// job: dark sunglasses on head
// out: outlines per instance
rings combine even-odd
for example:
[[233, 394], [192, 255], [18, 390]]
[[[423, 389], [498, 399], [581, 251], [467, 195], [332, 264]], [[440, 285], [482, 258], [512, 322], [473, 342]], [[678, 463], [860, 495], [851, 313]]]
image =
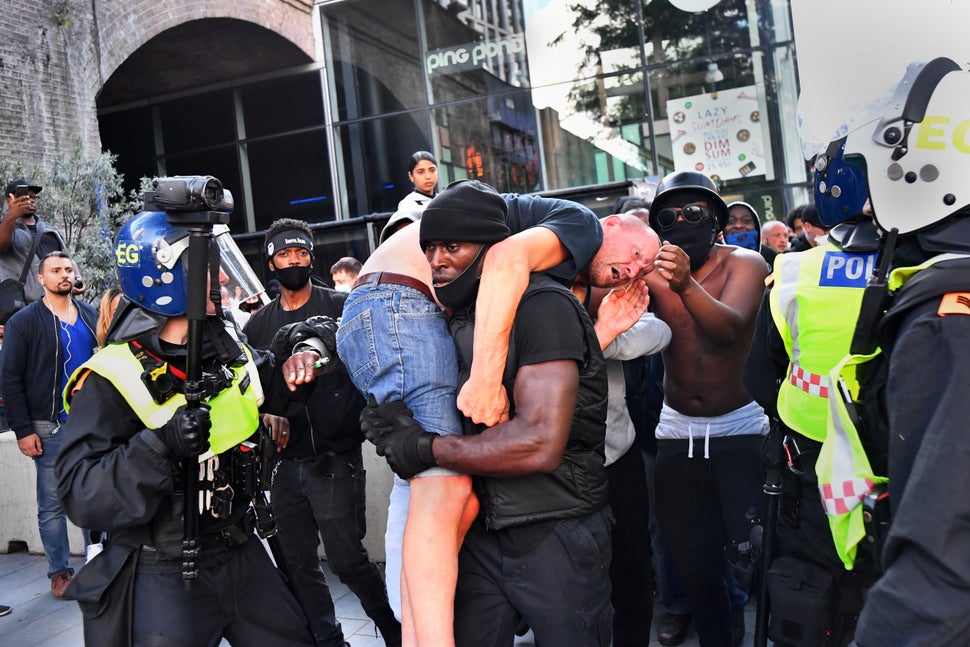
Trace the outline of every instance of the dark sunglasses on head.
[[659, 227], [664, 229], [672, 227], [677, 220], [678, 216], [682, 216], [685, 222], [692, 224], [704, 223], [710, 215], [711, 211], [709, 207], [698, 203], [692, 203], [679, 208], [671, 207], [665, 208], [659, 211], [656, 216], [657, 223]]

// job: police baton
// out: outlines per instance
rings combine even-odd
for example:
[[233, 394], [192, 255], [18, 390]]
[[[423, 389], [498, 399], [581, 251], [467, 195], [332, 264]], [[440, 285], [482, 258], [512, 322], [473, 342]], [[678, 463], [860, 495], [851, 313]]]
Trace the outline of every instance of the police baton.
[[766, 478], [763, 488], [766, 498], [766, 508], [761, 560], [761, 575], [758, 588], [758, 602], [753, 643], [754, 647], [766, 647], [770, 608], [767, 586], [767, 574], [772, 560], [777, 529], [780, 499], [783, 492], [782, 472], [783, 468], [783, 446], [784, 434], [780, 421], [773, 416], [765, 443], [764, 461]]

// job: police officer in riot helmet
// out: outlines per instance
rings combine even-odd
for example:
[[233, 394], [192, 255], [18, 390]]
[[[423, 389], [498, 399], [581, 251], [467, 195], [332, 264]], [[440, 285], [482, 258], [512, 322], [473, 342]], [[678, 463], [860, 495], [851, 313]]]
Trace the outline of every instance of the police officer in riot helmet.
[[870, 592], [857, 626], [856, 640], [859, 647], [923, 645], [966, 645], [970, 631], [970, 496], [970, 452], [967, 440], [967, 420], [970, 415], [970, 296], [970, 157], [967, 153], [967, 127], [970, 123], [970, 74], [950, 59], [942, 58], [909, 66], [890, 103], [869, 122], [849, 133], [845, 146], [846, 158], [864, 163], [876, 222], [886, 240], [883, 254], [891, 257], [892, 269], [882, 295], [873, 284], [875, 299], [863, 304], [860, 325], [870, 320], [869, 305], [874, 303], [875, 327], [856, 326], [859, 350], [880, 346], [882, 360], [872, 369], [884, 372], [884, 388], [864, 397], [883, 403], [879, 413], [889, 430], [888, 494], [892, 517], [882, 556], [883, 573]]
[[[831, 461], [819, 460], [820, 450], [827, 437], [828, 396], [833, 388], [829, 373], [849, 351], [853, 330], [845, 326], [845, 318], [853, 319], [858, 314], [867, 279], [874, 269], [879, 240], [872, 218], [863, 169], [843, 160], [842, 140], [833, 142], [815, 157], [815, 203], [820, 221], [829, 231], [828, 241], [805, 251], [777, 255], [762, 305], [744, 377], [747, 388], [773, 419], [766, 457], [785, 458], [780, 468], [782, 493], [777, 524], [765, 530], [773, 537], [777, 527], [777, 549], [765, 576], [771, 614], [768, 637], [780, 647], [843, 646], [850, 642], [866, 590], [876, 578], [878, 556], [858, 550], [840, 525], [831, 526], [819, 495], [819, 485], [832, 483]], [[880, 475], [885, 473], [884, 450], [871, 452]]]
[[[116, 242], [117, 274], [124, 294], [108, 334], [107, 345], [71, 377], [66, 390], [70, 413], [56, 467], [58, 490], [69, 518], [79, 526], [106, 531], [103, 549], [79, 571], [66, 597], [79, 600], [87, 645], [216, 645], [224, 636], [234, 645], [313, 645], [302, 610], [254, 533], [257, 481], [258, 414], [263, 410], [285, 415], [311, 391], [305, 385], [316, 377], [315, 363], [333, 347], [334, 322], [299, 323], [281, 333], [271, 352], [256, 352], [241, 341], [213, 303], [208, 303], [201, 346], [201, 406], [186, 406], [186, 346], [191, 328], [186, 313], [188, 280], [205, 280], [187, 273], [189, 232], [171, 226], [165, 212], [147, 210], [136, 215], [120, 229]], [[198, 462], [199, 550], [188, 582], [183, 581], [183, 491]], [[293, 341], [299, 339], [316, 349], [292, 354]]]

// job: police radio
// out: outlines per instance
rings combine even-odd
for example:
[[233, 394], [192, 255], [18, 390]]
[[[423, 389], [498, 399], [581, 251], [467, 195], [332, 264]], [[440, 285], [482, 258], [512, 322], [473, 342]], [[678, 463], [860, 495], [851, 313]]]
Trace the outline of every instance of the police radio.
[[885, 243], [881, 250], [875, 271], [865, 287], [859, 313], [850, 347], [850, 353], [856, 355], [868, 355], [874, 353], [877, 347], [876, 340], [876, 329], [890, 301], [888, 282], [889, 267], [899, 231], [894, 227], [886, 236]]

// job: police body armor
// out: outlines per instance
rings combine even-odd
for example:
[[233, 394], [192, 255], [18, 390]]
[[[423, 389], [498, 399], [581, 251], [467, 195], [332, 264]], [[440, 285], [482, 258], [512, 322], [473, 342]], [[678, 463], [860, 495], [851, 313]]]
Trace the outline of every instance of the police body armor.
[[[203, 560], [206, 553], [240, 544], [250, 538], [255, 522], [250, 512], [252, 499], [261, 487], [257, 473], [259, 457], [254, 444], [246, 442], [256, 432], [259, 422], [258, 407], [263, 398], [259, 377], [248, 349], [243, 345], [244, 357], [227, 368], [216, 360], [204, 363], [210, 370], [203, 373], [203, 400], [210, 409], [212, 425], [209, 438], [210, 450], [199, 457], [201, 529]], [[146, 428], [155, 429], [165, 425], [186, 401], [183, 391], [184, 374], [133, 341], [109, 345], [97, 353], [73, 374], [65, 390], [66, 405], [70, 407], [70, 395], [88, 370], [108, 380], [124, 398]], [[173, 494], [167, 507], [163, 506], [147, 526], [116, 533], [110, 540], [132, 546], [150, 546], [173, 560], [181, 560], [183, 497]]]

